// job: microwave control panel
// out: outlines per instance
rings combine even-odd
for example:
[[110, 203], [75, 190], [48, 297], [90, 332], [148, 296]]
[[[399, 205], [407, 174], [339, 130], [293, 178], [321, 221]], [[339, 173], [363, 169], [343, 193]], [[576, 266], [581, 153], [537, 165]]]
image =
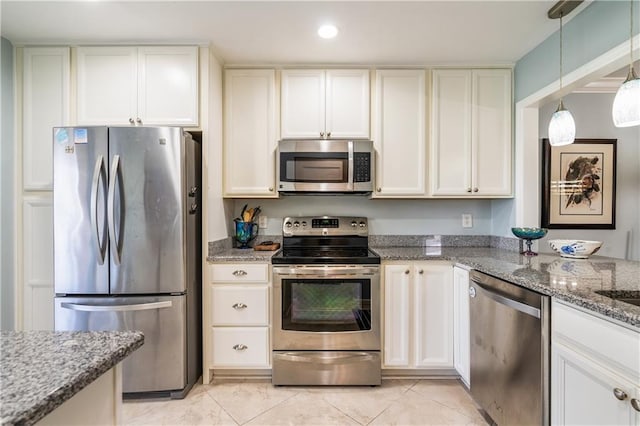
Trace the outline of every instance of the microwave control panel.
[[354, 182], [369, 182], [371, 179], [370, 173], [371, 167], [371, 153], [367, 152], [354, 152], [353, 156], [354, 164], [354, 171], [353, 176]]

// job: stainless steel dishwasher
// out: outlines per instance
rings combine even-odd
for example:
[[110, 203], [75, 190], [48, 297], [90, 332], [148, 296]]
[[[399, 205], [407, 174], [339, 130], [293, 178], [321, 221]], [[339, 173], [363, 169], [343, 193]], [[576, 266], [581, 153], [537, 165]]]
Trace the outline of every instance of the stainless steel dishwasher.
[[471, 360], [470, 371], [471, 393], [474, 399], [491, 419], [499, 425], [549, 425], [550, 301], [549, 297], [477, 271], [471, 271], [469, 293], [470, 297], [471, 347], [470, 356]]

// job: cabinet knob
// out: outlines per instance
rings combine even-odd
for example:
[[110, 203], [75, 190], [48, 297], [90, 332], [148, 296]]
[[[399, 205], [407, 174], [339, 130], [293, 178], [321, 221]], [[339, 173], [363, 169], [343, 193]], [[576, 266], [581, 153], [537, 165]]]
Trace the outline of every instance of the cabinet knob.
[[198, 204], [196, 203], [192, 203], [189, 209], [188, 213], [192, 215], [197, 213], [198, 208]]
[[331, 132], [328, 132], [327, 135], [328, 138], [332, 137], [331, 136]]
[[237, 351], [243, 351], [249, 348], [247, 346], [243, 344], [237, 344], [233, 346], [233, 349]]
[[198, 191], [198, 187], [194, 186], [192, 187], [191, 187], [188, 193], [188, 196], [194, 198], [192, 197], [196, 197]]
[[324, 132], [320, 132], [320, 137], [324, 137]]
[[410, 270], [404, 270], [406, 271], [403, 273], [408, 274], [410, 273]]
[[134, 122], [133, 118], [129, 118], [129, 123], [131, 124], [135, 124], [135, 120]]
[[237, 276], [235, 277], [246, 276], [247, 274], [247, 272], [243, 270], [237, 270], [233, 272], [232, 275]]
[[381, 187], [379, 187], [375, 190], [377, 190], [377, 192], [381, 192]]
[[421, 275], [425, 272], [422, 270], [423, 269], [419, 270], [419, 274]]
[[268, 190], [269, 192], [273, 192], [274, 188], [273, 190], [273, 187], [269, 187]]
[[640, 400], [636, 399], [637, 398], [632, 398], [630, 402], [632, 406], [636, 411], [640, 412]]
[[138, 124], [142, 124], [142, 120], [138, 117], [137, 119], [136, 117], [136, 123]]
[[614, 388], [613, 392], [615, 397], [619, 400], [624, 400], [629, 396], [624, 391], [618, 388]]
[[472, 191], [477, 193], [479, 190], [477, 187], [473, 189], [474, 190]]
[[247, 305], [243, 303], [239, 302], [234, 304], [233, 303], [232, 307], [237, 310], [247, 309]]
[[473, 190], [469, 187], [470, 188], [467, 188], [466, 192], [471, 193], [472, 191]]

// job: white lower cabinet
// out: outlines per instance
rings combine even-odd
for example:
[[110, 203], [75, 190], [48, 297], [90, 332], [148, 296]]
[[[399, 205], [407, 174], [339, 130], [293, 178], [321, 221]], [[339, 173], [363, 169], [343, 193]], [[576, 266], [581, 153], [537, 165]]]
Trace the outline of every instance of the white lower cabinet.
[[469, 271], [459, 267], [453, 267], [453, 312], [454, 344], [454, 367], [467, 387], [470, 387], [470, 327], [469, 304]]
[[203, 345], [203, 383], [209, 383], [211, 376], [211, 370], [238, 369], [269, 369], [271, 352], [270, 337], [270, 293], [269, 264], [265, 263], [248, 262], [244, 263], [222, 263], [212, 265], [210, 272], [211, 282], [205, 288], [203, 314], [204, 328]]
[[384, 330], [383, 337], [383, 368], [426, 369], [453, 369], [453, 303], [452, 264], [445, 262], [429, 261], [400, 263], [391, 262], [384, 264], [383, 299]]
[[551, 397], [551, 423], [555, 425], [640, 425], [640, 333], [579, 310], [554, 301], [552, 306]]

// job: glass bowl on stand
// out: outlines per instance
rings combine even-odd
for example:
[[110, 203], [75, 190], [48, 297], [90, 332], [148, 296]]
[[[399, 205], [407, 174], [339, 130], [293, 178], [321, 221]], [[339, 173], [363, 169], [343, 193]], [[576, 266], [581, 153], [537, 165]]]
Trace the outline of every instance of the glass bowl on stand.
[[529, 256], [536, 256], [539, 254], [531, 250], [532, 241], [542, 238], [546, 235], [548, 230], [544, 228], [530, 227], [514, 227], [510, 229], [514, 235], [520, 239], [525, 241], [527, 247], [525, 251], [521, 252], [522, 255]]

